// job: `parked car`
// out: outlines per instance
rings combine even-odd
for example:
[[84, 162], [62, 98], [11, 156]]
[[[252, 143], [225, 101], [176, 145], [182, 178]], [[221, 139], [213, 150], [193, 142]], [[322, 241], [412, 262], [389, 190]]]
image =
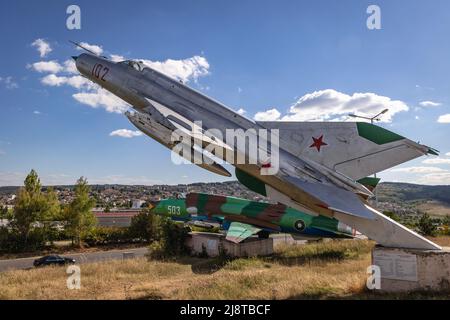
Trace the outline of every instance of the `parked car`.
[[58, 255], [48, 255], [35, 260], [34, 259], [34, 263], [33, 263], [35, 267], [45, 266], [54, 265], [60, 265], [73, 264], [76, 262], [75, 259], [64, 257], [62, 257]]

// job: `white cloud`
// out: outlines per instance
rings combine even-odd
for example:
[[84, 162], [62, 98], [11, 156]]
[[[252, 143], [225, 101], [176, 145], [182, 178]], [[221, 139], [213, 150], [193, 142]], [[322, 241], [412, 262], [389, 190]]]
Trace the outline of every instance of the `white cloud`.
[[50, 74], [41, 79], [41, 83], [42, 83], [45, 85], [52, 86], [56, 86], [58, 87], [66, 83], [67, 79], [66, 77], [60, 77], [54, 74]]
[[180, 80], [187, 82], [192, 78], [195, 82], [199, 77], [208, 75], [210, 66], [208, 62], [205, 57], [199, 56], [195, 56], [190, 58], [179, 60], [168, 59], [162, 62], [159, 61], [141, 60], [145, 64], [152, 68], [165, 74], [175, 79]]
[[450, 159], [440, 158], [430, 158], [432, 159], [427, 159], [422, 162], [422, 163], [427, 164], [450, 164]]
[[445, 172], [447, 173], [430, 174], [422, 176], [417, 179], [417, 183], [421, 184], [434, 185], [446, 185], [450, 184], [450, 172]]
[[429, 174], [444, 173], [449, 172], [446, 170], [441, 168], [435, 167], [434, 167], [433, 167], [413, 166], [415, 167], [411, 167], [395, 168], [388, 171], [393, 172], [402, 172], [406, 173], [423, 174]]
[[245, 115], [247, 112], [245, 109], [241, 108], [240, 109], [236, 111], [239, 115]]
[[[91, 51], [97, 55], [102, 55], [103, 51], [103, 49], [101, 46], [97, 45], [93, 45], [85, 42], [81, 42], [80, 45], [85, 48]], [[78, 50], [82, 51], [83, 49], [79, 47], [77, 47], [77, 51]]]
[[[33, 64], [29, 67], [38, 72], [48, 72], [49, 74], [41, 79], [41, 83], [48, 86], [59, 87], [63, 85], [67, 85], [79, 90], [72, 96], [76, 101], [94, 108], [102, 107], [109, 112], [121, 113], [127, 110], [130, 106], [124, 101], [98, 86], [82, 76], [76, 75], [77, 71], [74, 61], [68, 59], [62, 65], [57, 61], [41, 61]], [[209, 64], [205, 57], [199, 56], [195, 56], [181, 60], [176, 60], [170, 59], [163, 61], [156, 61], [137, 59], [157, 70], [164, 73], [173, 78], [187, 82], [191, 80], [197, 81], [199, 77], [209, 74]], [[85, 43], [81, 43], [81, 45], [101, 56], [103, 52], [102, 46]], [[125, 60], [123, 56], [113, 54], [109, 55], [114, 62]]]
[[389, 111], [380, 116], [381, 122], [391, 122], [393, 117], [396, 113], [409, 110], [409, 107], [403, 102], [399, 100], [393, 100], [388, 97], [378, 95], [374, 93], [356, 93], [349, 95], [337, 91], [333, 89], [326, 89], [307, 94], [303, 96], [289, 109], [289, 113], [280, 119], [286, 121], [315, 121], [338, 120], [342, 120], [350, 113], [356, 113], [359, 115], [369, 117], [385, 109], [389, 109]]
[[39, 115], [42, 113], [40, 111], [36, 110], [32, 112], [34, 113], [32, 114]]
[[140, 131], [134, 131], [126, 129], [119, 129], [114, 131], [109, 134], [111, 136], [117, 136], [125, 138], [131, 138], [141, 136], [144, 134]]
[[5, 88], [9, 90], [17, 89], [19, 86], [13, 79], [11, 76], [10, 76], [3, 78], [4, 77], [0, 77], [0, 84], [4, 84]]
[[50, 74], [41, 79], [41, 82], [45, 85], [50, 86], [54, 86], [58, 87], [62, 85], [68, 85], [73, 87], [77, 89], [85, 88], [89, 89], [93, 89], [97, 86], [87, 79], [81, 76], [74, 76], [68, 77], [62, 76], [58, 76], [54, 74]]
[[415, 119], [418, 120], [421, 118], [419, 116], [415, 116]]
[[441, 103], [430, 101], [423, 101], [419, 103], [420, 106], [425, 107], [433, 107], [440, 106], [441, 104]]
[[238, 89], [238, 93], [241, 93], [243, 91], [239, 86]]
[[450, 114], [447, 114], [443, 115], [439, 116], [439, 117], [437, 121], [439, 123], [450, 123]]
[[76, 67], [75, 61], [73, 59], [69, 59], [64, 62], [64, 71], [68, 73], [74, 74], [78, 73], [78, 71]]
[[94, 108], [102, 107], [109, 112], [122, 113], [128, 110], [129, 106], [126, 102], [104, 89], [96, 89], [95, 91], [89, 92], [82, 92], [74, 94], [73, 98], [79, 102], [85, 104]]
[[156, 180], [145, 176], [132, 176], [124, 175], [118, 174], [120, 175], [112, 175], [101, 177], [95, 177], [89, 180], [89, 184], [114, 184], [135, 185], [149, 185], [160, 184], [161, 182], [160, 180]]
[[42, 61], [34, 63], [30, 66], [28, 66], [32, 68], [36, 71], [42, 73], [57, 73], [62, 72], [64, 68], [55, 60], [51, 60], [53, 61]]
[[281, 113], [276, 109], [275, 108], [262, 112], [257, 112], [254, 117], [254, 120], [259, 121], [275, 121], [280, 119]]
[[36, 39], [32, 44], [32, 46], [36, 48], [39, 53], [41, 58], [43, 58], [47, 56], [52, 50], [52, 49], [49, 43], [42, 39]]
[[[112, 175], [96, 177], [87, 177], [89, 184], [115, 184], [138, 185], [153, 185], [162, 183], [161, 181], [152, 179], [145, 176], [131, 176], [119, 174], [115, 175]], [[80, 176], [73, 176], [66, 174], [53, 174], [39, 173], [39, 178], [44, 186], [53, 185], [73, 185]], [[23, 186], [24, 180], [28, 173], [20, 172], [8, 172], [0, 171], [0, 186]]]
[[126, 60], [126, 58], [124, 56], [112, 54], [110, 56], [111, 61], [116, 62], [120, 62]]
[[447, 152], [445, 155], [450, 157], [450, 152]]

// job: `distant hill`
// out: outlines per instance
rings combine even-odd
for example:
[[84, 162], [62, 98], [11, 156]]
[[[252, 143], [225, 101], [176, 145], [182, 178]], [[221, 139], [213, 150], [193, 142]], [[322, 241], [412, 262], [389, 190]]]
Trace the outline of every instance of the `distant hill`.
[[[433, 186], [404, 183], [383, 182], [378, 187], [377, 194], [378, 196], [379, 210], [384, 211], [391, 211], [408, 214], [412, 213], [425, 212], [435, 216], [441, 216], [450, 215], [450, 186]], [[164, 190], [176, 192], [184, 192], [188, 191], [214, 193], [235, 196], [255, 200], [263, 198], [248, 190], [236, 181], [219, 183], [195, 183], [187, 185], [183, 184], [177, 185], [156, 185], [152, 186], [130, 185], [91, 185], [93, 191], [101, 192], [105, 190], [114, 190], [117, 192], [148, 192], [154, 189]], [[0, 187], [0, 196], [4, 195], [8, 195], [16, 193], [19, 187]], [[65, 186], [54, 186], [55, 189], [67, 189], [72, 190], [74, 186], [69, 185]]]
[[439, 202], [444, 203], [450, 206], [450, 186], [433, 186], [412, 184], [404, 183], [399, 183], [385, 182], [381, 183], [378, 189], [378, 197], [380, 201], [390, 201], [397, 200], [410, 202], [413, 201], [435, 201]]
[[[427, 213], [433, 216], [443, 216], [450, 215], [450, 186], [445, 185], [437, 186], [420, 185], [414, 184], [385, 182], [380, 184], [377, 191], [378, 199], [380, 203], [380, 209], [382, 208], [386, 210], [395, 209], [391, 211], [399, 211], [399, 207], [408, 211], [417, 211]], [[381, 204], [391, 204], [391, 208], [386, 208], [386, 205]]]

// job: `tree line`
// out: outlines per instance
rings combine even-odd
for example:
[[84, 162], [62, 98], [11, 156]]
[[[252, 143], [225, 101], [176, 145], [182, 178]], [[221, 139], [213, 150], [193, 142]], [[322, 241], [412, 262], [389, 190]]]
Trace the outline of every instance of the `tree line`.
[[92, 211], [96, 204], [95, 198], [90, 195], [91, 190], [86, 178], [82, 177], [77, 180], [74, 190], [74, 198], [67, 204], [60, 204], [57, 194], [51, 187], [44, 190], [36, 171], [32, 169], [24, 181], [24, 186], [20, 188], [14, 202], [14, 207], [11, 211], [4, 207], [0, 207], [0, 219], [8, 221], [0, 227], [0, 252], [13, 252], [34, 251], [53, 247], [55, 241], [62, 240], [71, 240], [72, 246], [80, 247], [85, 245], [94, 246], [109, 244], [118, 244], [134, 242], [154, 243], [160, 249], [153, 251], [173, 254], [184, 250], [184, 240], [187, 234], [187, 230], [180, 228], [169, 219], [153, 215], [146, 208], [132, 218], [131, 224], [128, 228], [106, 227], [97, 226], [97, 220]]

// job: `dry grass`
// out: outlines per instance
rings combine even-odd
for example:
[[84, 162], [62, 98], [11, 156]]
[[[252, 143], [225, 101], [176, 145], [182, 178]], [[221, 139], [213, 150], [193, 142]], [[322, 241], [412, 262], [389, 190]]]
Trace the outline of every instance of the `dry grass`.
[[7, 299], [270, 299], [381, 298], [365, 292], [366, 269], [370, 264], [370, 253], [373, 243], [369, 241], [334, 241], [301, 246], [278, 246], [275, 256], [264, 258], [237, 259], [220, 265], [213, 265], [218, 260], [191, 258], [181, 259], [175, 262], [161, 262], [142, 259], [86, 264], [81, 266], [81, 290], [68, 290], [66, 286], [67, 275], [64, 268], [54, 267], [24, 271], [13, 271], [0, 273], [0, 299]]
[[445, 247], [450, 247], [450, 236], [439, 236], [437, 237], [426, 237], [429, 239], [439, 245]]
[[418, 205], [417, 208], [418, 209], [423, 212], [430, 214], [431, 216], [438, 217], [444, 217], [448, 215], [450, 215], [450, 208], [448, 204], [437, 201], [428, 201]]

